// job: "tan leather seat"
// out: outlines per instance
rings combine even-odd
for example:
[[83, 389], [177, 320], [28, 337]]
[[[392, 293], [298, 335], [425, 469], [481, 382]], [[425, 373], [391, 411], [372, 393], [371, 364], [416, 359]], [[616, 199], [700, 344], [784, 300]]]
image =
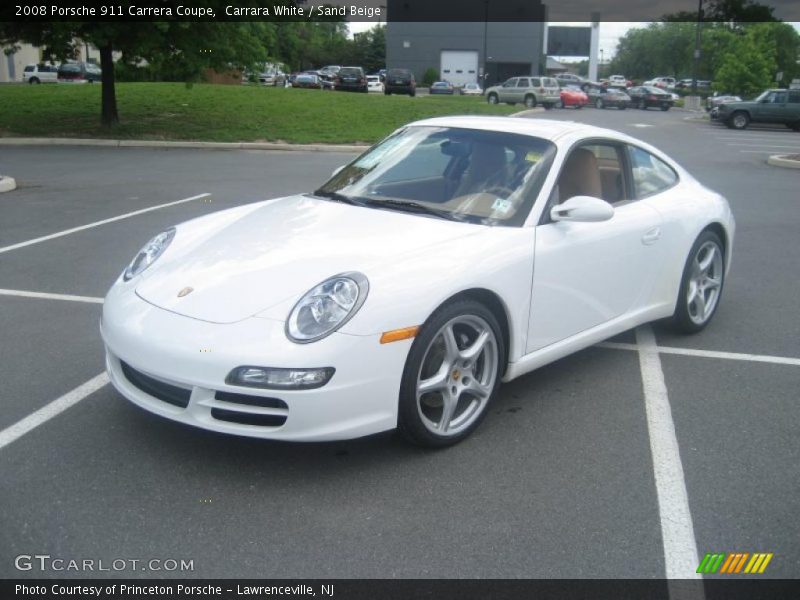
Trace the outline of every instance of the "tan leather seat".
[[602, 184], [597, 159], [591, 151], [585, 148], [578, 148], [571, 153], [565, 164], [558, 181], [559, 191], [559, 202], [563, 202], [571, 197], [582, 195], [602, 198]]

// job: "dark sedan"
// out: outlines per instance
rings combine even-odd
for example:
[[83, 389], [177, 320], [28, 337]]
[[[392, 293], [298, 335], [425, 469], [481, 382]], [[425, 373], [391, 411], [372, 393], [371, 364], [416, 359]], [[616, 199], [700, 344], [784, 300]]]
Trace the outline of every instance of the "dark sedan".
[[294, 88], [321, 89], [321, 81], [319, 76], [315, 73], [305, 73], [297, 74], [291, 82], [292, 87]]
[[342, 67], [336, 74], [334, 80], [334, 89], [338, 91], [352, 91], [366, 93], [368, 92], [368, 85], [365, 73], [361, 67]]
[[415, 96], [416, 88], [416, 84], [414, 75], [409, 69], [399, 68], [392, 68], [387, 71], [384, 83], [384, 92], [386, 95], [397, 94], [407, 94], [410, 96]]
[[667, 111], [675, 104], [671, 94], [653, 86], [639, 86], [628, 89], [627, 93], [630, 98], [633, 107], [645, 110], [651, 107], [655, 107], [659, 108], [663, 111]]
[[607, 88], [603, 86], [590, 85], [585, 87], [584, 90], [589, 99], [589, 103], [599, 109], [614, 107], [624, 111], [631, 103], [631, 99], [626, 92], [618, 88]]
[[455, 89], [453, 85], [449, 82], [445, 81], [438, 81], [433, 83], [430, 87], [429, 91], [430, 95], [452, 95], [455, 93]]

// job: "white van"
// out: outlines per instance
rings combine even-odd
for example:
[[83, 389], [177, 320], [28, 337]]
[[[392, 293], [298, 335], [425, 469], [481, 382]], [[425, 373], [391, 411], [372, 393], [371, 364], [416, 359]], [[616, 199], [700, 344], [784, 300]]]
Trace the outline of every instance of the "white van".
[[33, 64], [25, 66], [21, 80], [30, 84], [51, 83], [57, 83], [58, 65], [48, 65], [41, 63], [37, 65]]

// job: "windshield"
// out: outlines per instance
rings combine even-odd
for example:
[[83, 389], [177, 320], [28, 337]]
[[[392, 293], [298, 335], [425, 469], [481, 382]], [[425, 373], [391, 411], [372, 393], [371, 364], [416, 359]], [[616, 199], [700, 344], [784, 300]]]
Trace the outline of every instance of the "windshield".
[[540, 190], [555, 153], [555, 146], [550, 141], [531, 136], [492, 131], [426, 126], [415, 126], [400, 130], [371, 149], [344, 168], [318, 190], [316, 195], [377, 208], [418, 212], [429, 216], [482, 224], [520, 226], [525, 220]]

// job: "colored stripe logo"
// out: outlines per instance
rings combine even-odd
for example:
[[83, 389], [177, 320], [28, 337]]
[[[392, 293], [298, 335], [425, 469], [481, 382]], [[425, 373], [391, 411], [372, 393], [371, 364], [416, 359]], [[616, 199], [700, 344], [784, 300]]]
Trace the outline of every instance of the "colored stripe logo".
[[707, 553], [696, 570], [697, 573], [708, 574], [762, 574], [773, 557], [774, 553], [757, 553], [735, 552], [733, 553]]

